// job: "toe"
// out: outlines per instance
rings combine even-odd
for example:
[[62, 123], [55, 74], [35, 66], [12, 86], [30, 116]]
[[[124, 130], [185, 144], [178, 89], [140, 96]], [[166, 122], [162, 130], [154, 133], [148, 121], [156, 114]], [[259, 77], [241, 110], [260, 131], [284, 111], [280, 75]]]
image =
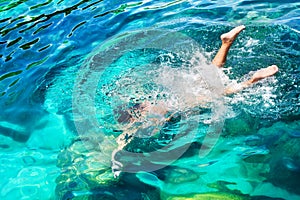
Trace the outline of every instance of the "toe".
[[279, 70], [277, 66], [275, 65], [271, 65], [270, 68], [275, 72], [277, 72]]

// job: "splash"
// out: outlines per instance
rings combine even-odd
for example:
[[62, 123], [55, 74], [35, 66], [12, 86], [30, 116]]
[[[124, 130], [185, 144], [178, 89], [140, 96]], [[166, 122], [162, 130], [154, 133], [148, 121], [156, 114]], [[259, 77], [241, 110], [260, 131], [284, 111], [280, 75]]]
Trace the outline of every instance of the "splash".
[[[110, 39], [92, 53], [80, 70], [75, 85], [73, 95], [73, 111], [79, 121], [75, 122], [79, 134], [85, 134], [86, 130], [104, 133], [107, 126], [114, 117], [110, 117], [105, 120], [103, 116], [113, 116], [115, 108], [127, 104], [127, 110], [138, 103], [154, 105], [142, 120], [138, 119], [139, 124], [146, 124], [150, 121], [155, 121], [154, 128], [146, 129], [148, 138], [142, 142], [133, 142], [139, 139], [134, 132], [139, 132], [139, 128], [135, 125], [129, 127], [130, 132], [125, 132], [117, 138], [119, 145], [117, 152], [121, 151], [122, 156], [117, 156], [125, 162], [129, 160], [134, 160], [132, 163], [144, 163], [122, 169], [128, 172], [135, 172], [139, 170], [151, 171], [169, 164], [181, 156], [195, 140], [200, 120], [199, 110], [195, 109], [196, 106], [210, 107], [211, 111], [211, 121], [203, 147], [200, 151], [202, 156], [207, 155], [216, 142], [222, 129], [224, 108], [222, 97], [224, 89], [217, 68], [208, 64], [201, 53], [197, 42], [181, 33], [168, 30], [141, 30], [120, 35]], [[145, 154], [138, 153], [134, 150], [123, 150], [131, 143], [147, 143], [147, 139], [151, 141], [151, 135], [159, 138], [158, 134], [163, 126], [157, 128], [157, 113], [165, 114], [169, 112], [174, 113], [180, 113], [181, 118], [178, 131], [168, 143]], [[119, 166], [124, 168], [123, 164], [115, 159], [116, 152], [114, 152], [113, 159]], [[149, 134], [149, 130], [156, 133]]]
[[[275, 119], [280, 116], [276, 115], [278, 112], [278, 108], [276, 100], [277, 96], [276, 91], [278, 87], [278, 80], [274, 77], [269, 77], [266, 79], [262, 80], [248, 88], [244, 89], [243, 91], [238, 93], [233, 96], [227, 98], [227, 101], [230, 102], [231, 106], [235, 107], [239, 107], [246, 111], [246, 112], [251, 114], [258, 115], [263, 118], [271, 118]], [[229, 83], [229, 87], [233, 87], [239, 82], [243, 82], [250, 79], [254, 73], [254, 71], [252, 71], [237, 80], [234, 80]]]

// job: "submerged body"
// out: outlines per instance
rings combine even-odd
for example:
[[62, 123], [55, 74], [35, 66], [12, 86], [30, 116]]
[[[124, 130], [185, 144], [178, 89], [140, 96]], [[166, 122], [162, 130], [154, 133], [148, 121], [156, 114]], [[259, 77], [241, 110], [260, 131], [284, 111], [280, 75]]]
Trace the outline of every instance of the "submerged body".
[[[153, 103], [145, 101], [145, 102], [135, 105], [127, 109], [117, 111], [118, 115], [118, 122], [125, 125], [122, 126], [123, 133], [117, 137], [116, 141], [117, 143], [117, 147], [112, 154], [112, 170], [115, 177], [119, 176], [122, 170], [123, 164], [115, 159], [116, 154], [120, 151], [133, 140], [134, 136], [142, 136], [137, 134], [140, 129], [144, 129], [148, 132], [146, 127], [154, 127], [150, 133], [144, 133], [147, 137], [151, 136], [159, 131], [158, 127], [162, 127], [165, 123], [171, 120], [173, 115], [178, 112], [168, 109], [173, 106], [169, 106], [167, 102], [162, 101], [158, 101]], [[230, 48], [236, 38], [246, 27], [242, 25], [237, 27], [226, 33], [221, 36], [222, 45], [216, 55], [212, 62], [212, 64], [219, 68], [223, 67], [226, 61], [227, 55]], [[240, 91], [263, 79], [273, 75], [278, 72], [278, 67], [275, 65], [271, 65], [271, 66], [261, 69], [255, 72], [250, 79], [235, 86], [226, 88], [223, 92], [224, 95], [229, 95]], [[210, 97], [203, 95], [199, 95], [186, 104], [186, 108], [189, 108], [201, 105], [205, 107], [205, 105], [209, 102], [214, 100]]]

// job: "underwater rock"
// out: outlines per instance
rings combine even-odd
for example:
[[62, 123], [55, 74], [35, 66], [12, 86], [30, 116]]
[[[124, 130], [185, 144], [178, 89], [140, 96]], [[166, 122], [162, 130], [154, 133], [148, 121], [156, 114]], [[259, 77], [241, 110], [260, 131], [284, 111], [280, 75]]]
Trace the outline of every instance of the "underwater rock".
[[109, 142], [108, 140], [115, 140], [115, 138], [108, 136], [104, 139], [96, 134], [85, 135], [74, 140], [72, 144], [67, 148], [61, 151], [58, 156], [57, 165], [61, 169], [61, 173], [56, 180], [57, 185], [55, 190], [57, 199], [61, 199], [65, 200], [70, 199], [74, 200], [90, 199], [123, 200], [127, 200], [129, 196], [133, 200], [140, 200], [142, 197], [149, 189], [143, 182], [139, 182], [132, 174], [123, 173], [122, 176], [115, 178], [111, 168], [111, 157], [112, 151], [116, 148], [113, 142]]
[[160, 191], [161, 194], [168, 193], [168, 197], [172, 193], [173, 195], [185, 193], [190, 193], [188, 194], [192, 193], [187, 190], [191, 190], [195, 191], [194, 188], [185, 188], [186, 186], [190, 187], [192, 185], [197, 184], [196, 182], [199, 177], [196, 173], [191, 170], [183, 168], [175, 167], [167, 167], [166, 169], [162, 169], [158, 171], [150, 173], [148, 172], [139, 172], [135, 175], [142, 183], [146, 183], [147, 185], [152, 186], [156, 188]]
[[258, 146], [262, 144], [262, 137], [258, 135], [251, 135], [247, 137], [246, 136], [245, 144], [251, 146]]
[[202, 193], [204, 194], [199, 194], [184, 196], [176, 196], [164, 197], [161, 199], [166, 200], [250, 200], [250, 198], [246, 196], [240, 196], [235, 194], [227, 193]]
[[268, 180], [276, 186], [283, 188], [290, 192], [297, 194], [300, 194], [299, 184], [300, 176], [300, 163], [298, 162], [299, 158], [299, 157], [295, 159], [287, 157], [285, 157], [274, 162], [273, 160], [270, 166], [270, 171]]
[[166, 171], [165, 169], [162, 176], [164, 177], [162, 179], [168, 183], [178, 184], [188, 182], [190, 182], [198, 179], [199, 177], [197, 173], [191, 170], [186, 168], [172, 167], [168, 167]]
[[25, 165], [31, 165], [35, 163], [37, 161], [33, 158], [35, 157], [29, 156], [26, 156], [22, 157], [22, 160]]
[[271, 135], [275, 133], [279, 130], [284, 130], [284, 133], [280, 135], [278, 139], [271, 145], [269, 147], [271, 156], [270, 159], [270, 168], [269, 173], [266, 174], [267, 180], [274, 185], [296, 194], [300, 194], [299, 184], [300, 176], [300, 162], [299, 164], [300, 156], [300, 137], [291, 137], [290, 134], [299, 128], [299, 122], [296, 121], [291, 123], [287, 123], [279, 122], [268, 128], [264, 128], [258, 131], [262, 134], [267, 135]]
[[300, 137], [300, 131], [296, 130], [291, 131], [289, 132], [289, 136], [293, 137], [298, 138]]
[[[24, 97], [17, 98], [17, 102], [14, 102], [14, 104], [2, 104], [5, 102], [1, 101], [0, 102], [2, 108], [0, 115], [0, 119], [2, 119], [0, 122], [0, 134], [7, 136], [18, 142], [26, 142], [30, 137], [36, 126], [36, 122], [37, 122], [47, 114], [44, 110], [40, 108], [40, 105], [36, 106], [31, 104], [33, 102], [22, 99], [25, 98], [26, 94]], [[28, 102], [31, 102], [30, 105], [28, 105]]]
[[[6, 183], [1, 185], [0, 196], [1, 199], [32, 199], [33, 196], [37, 198], [33, 199], [53, 199], [54, 195], [51, 191], [54, 191], [55, 185], [54, 180], [57, 175], [56, 170], [58, 169], [54, 166], [47, 166], [47, 168], [43, 168], [39, 166], [33, 166], [19, 166], [19, 168], [13, 168], [11, 165], [9, 172], [7, 172], [9, 178], [4, 182]], [[7, 178], [5, 175], [0, 177], [5, 180]], [[17, 174], [14, 174], [13, 171], [17, 171]]]
[[251, 196], [251, 200], [285, 200], [282, 198], [275, 198], [264, 196]]
[[32, 132], [26, 144], [30, 149], [36, 149], [38, 148], [54, 150], [59, 150], [67, 146], [71, 143], [71, 139], [74, 137], [72, 132], [68, 130], [66, 126], [64, 117], [60, 115], [52, 114], [48, 114], [41, 118], [36, 124], [35, 128]]
[[224, 126], [225, 130], [225, 135], [235, 136], [238, 135], [246, 135], [254, 133], [257, 127], [258, 127], [258, 123], [257, 119], [250, 116], [249, 114], [245, 113], [241, 113], [233, 118], [227, 119], [226, 118]]
[[244, 161], [254, 163], [263, 163], [267, 160], [268, 156], [266, 155], [268, 155], [270, 151], [265, 147], [263, 146], [261, 147], [249, 149], [244, 151], [240, 156]]
[[293, 158], [284, 157], [282, 160], [282, 161], [284, 165], [288, 170], [296, 172], [300, 172], [300, 163], [298, 161], [291, 159]]
[[[63, 199], [71, 195], [70, 190], [74, 194], [80, 191], [90, 191], [98, 187], [106, 187], [116, 183], [120, 180], [114, 177], [110, 167], [110, 157], [106, 156], [112, 151], [113, 146], [109, 146], [100, 148], [101, 144], [101, 141], [97, 141], [93, 135], [91, 135], [90, 138], [76, 139], [69, 147], [64, 150], [58, 155], [57, 166], [61, 168], [61, 174], [57, 177], [56, 182], [57, 183], [56, 190], [56, 194], [59, 199]], [[88, 192], [82, 195], [84, 196], [88, 196]]]
[[7, 136], [18, 142], [26, 142], [30, 136], [27, 132], [26, 132], [24, 127], [7, 122], [0, 122], [0, 134]]
[[163, 187], [164, 183], [164, 182], [157, 177], [158, 176], [152, 173], [144, 172], [138, 172], [137, 174], [136, 172], [136, 177], [142, 182], [154, 187], [161, 188]]
[[6, 144], [0, 144], [0, 148], [5, 149], [11, 148], [10, 147], [10, 146]]

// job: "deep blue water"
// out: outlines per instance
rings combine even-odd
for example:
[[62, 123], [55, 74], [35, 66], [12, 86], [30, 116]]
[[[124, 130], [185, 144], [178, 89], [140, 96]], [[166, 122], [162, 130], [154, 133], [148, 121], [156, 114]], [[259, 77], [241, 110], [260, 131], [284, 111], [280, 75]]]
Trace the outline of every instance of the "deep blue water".
[[[0, 104], [1, 108], [0, 121], [0, 199], [183, 199], [187, 198], [196, 199], [300, 199], [299, 181], [300, 175], [300, 104], [299, 100], [300, 54], [300, 3], [296, 1], [246, 1], [242, 0], [204, 1], [108, 1], [104, 0], [94, 1], [39, 1], [0, 1]], [[197, 110], [182, 120], [179, 128], [176, 120], [156, 137], [137, 139], [126, 147], [126, 151], [148, 156], [147, 151], [157, 151], [161, 156], [145, 164], [141, 160], [118, 156], [120, 160], [132, 162], [133, 168], [137, 166], [139, 173], [123, 173], [118, 178], [114, 178], [110, 168], [111, 151], [115, 148], [115, 139], [121, 132], [117, 126], [113, 109], [123, 101], [133, 103], [147, 99], [160, 100], [172, 96], [172, 91], [163, 90], [153, 83], [153, 79], [171, 84], [177, 95], [174, 107], [189, 96], [188, 90], [195, 87], [176, 75], [181, 75], [192, 79], [197, 77], [193, 71], [183, 71], [195, 67], [190, 61], [198, 49], [207, 60], [211, 60], [216, 53], [221, 43], [219, 38], [221, 34], [240, 24], [246, 25], [246, 29], [239, 36], [230, 50], [226, 65], [229, 77], [240, 81], [247, 77], [247, 73], [272, 64], [277, 64], [280, 70], [275, 76], [265, 80], [242, 92], [225, 98], [222, 102], [227, 107], [222, 112], [222, 120], [214, 128], [221, 126], [220, 136], [209, 153], [202, 158], [198, 153], [207, 145], [204, 141], [208, 124], [202, 122], [206, 115], [220, 113], [220, 107], [213, 111], [207, 109]], [[165, 151], [173, 154], [179, 151], [184, 154], [167, 165], [161, 147], [177, 137], [180, 138]], [[91, 114], [95, 115], [96, 125], [92, 115], [82, 114], [80, 108], [89, 109], [92, 104]], [[142, 166], [154, 166], [155, 170], [146, 171]], [[169, 77], [178, 78], [176, 82], [167, 82]], [[188, 134], [182, 134], [182, 130], [189, 130]]]

